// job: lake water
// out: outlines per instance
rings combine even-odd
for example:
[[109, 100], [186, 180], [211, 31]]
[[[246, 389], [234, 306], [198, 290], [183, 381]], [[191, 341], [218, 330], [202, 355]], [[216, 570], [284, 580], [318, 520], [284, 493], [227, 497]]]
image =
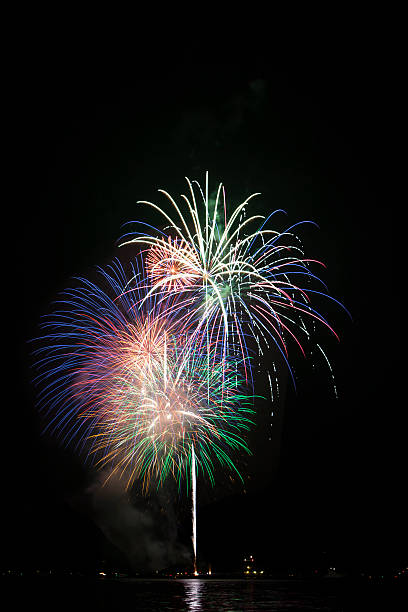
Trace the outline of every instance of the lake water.
[[340, 581], [293, 581], [214, 579], [168, 579], [146, 580], [137, 579], [119, 580], [80, 580], [76, 578], [52, 579], [35, 578], [31, 580], [15, 580], [8, 584], [10, 590], [8, 594], [13, 604], [9, 609], [27, 611], [39, 604], [41, 610], [77, 612], [81, 610], [145, 612], [273, 612], [278, 611], [339, 612], [356, 611], [361, 612], [377, 609], [387, 612], [408, 610], [408, 601], [406, 591], [391, 585], [373, 585], [344, 583]]
[[262, 581], [216, 580], [189, 579], [174, 581], [158, 588], [157, 583], [140, 585], [138, 589], [141, 595], [137, 610], [146, 611], [155, 610], [189, 612], [213, 611], [218, 612], [238, 612], [243, 611], [248, 612], [284, 610], [293, 610], [326, 611], [339, 610], [334, 596], [306, 590], [297, 588], [283, 587], [273, 582]]

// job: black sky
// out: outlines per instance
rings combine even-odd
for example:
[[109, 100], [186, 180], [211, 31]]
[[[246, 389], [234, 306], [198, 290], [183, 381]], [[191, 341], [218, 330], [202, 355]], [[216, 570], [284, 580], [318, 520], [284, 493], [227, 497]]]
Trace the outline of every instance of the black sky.
[[[324, 276], [332, 295], [348, 306], [354, 321], [334, 308], [328, 309], [342, 343], [327, 342], [340, 398], [335, 401], [327, 371], [315, 372], [296, 355], [297, 393], [289, 386], [271, 442], [260, 426], [255, 437], [255, 456], [248, 466], [252, 476], [245, 494], [234, 486], [225, 494], [203, 492], [199, 518], [199, 545], [205, 557], [216, 561], [250, 552], [294, 564], [320, 558], [324, 551], [347, 564], [396, 563], [405, 556], [407, 540], [404, 519], [405, 474], [402, 387], [398, 329], [400, 301], [396, 288], [395, 267], [398, 254], [388, 240], [399, 220], [397, 203], [382, 201], [380, 185], [385, 174], [389, 106], [385, 104], [385, 74], [381, 65], [347, 61], [289, 70], [273, 70], [266, 59], [249, 64], [178, 64], [167, 70], [135, 71], [129, 81], [103, 79], [85, 72], [29, 69], [20, 85], [13, 121], [18, 151], [12, 202], [12, 237], [7, 254], [12, 281], [6, 296], [12, 315], [13, 358], [11, 372], [4, 383], [15, 390], [6, 401], [3, 437], [5, 564], [51, 564], [96, 559], [112, 552], [86, 508], [88, 502], [73, 503], [89, 481], [89, 475], [68, 451], [59, 451], [41, 441], [29, 378], [27, 339], [35, 335], [37, 321], [55, 295], [77, 273], [85, 274], [93, 265], [107, 263], [117, 252], [114, 246], [124, 222], [138, 217], [136, 199], [157, 199], [156, 190], [161, 187], [176, 195], [185, 191], [184, 175], [202, 181], [207, 169], [214, 187], [222, 180], [234, 201], [260, 191], [259, 210], [286, 209], [290, 221], [313, 219], [321, 229], [306, 232], [305, 238], [310, 254], [328, 264]], [[259, 422], [267, 424], [267, 406], [263, 406]]]

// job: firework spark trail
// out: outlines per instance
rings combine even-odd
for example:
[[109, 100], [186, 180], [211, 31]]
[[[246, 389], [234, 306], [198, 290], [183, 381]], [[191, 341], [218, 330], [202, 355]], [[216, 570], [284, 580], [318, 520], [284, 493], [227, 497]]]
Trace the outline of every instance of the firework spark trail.
[[193, 534], [192, 539], [193, 543], [194, 563], [194, 574], [198, 576], [197, 567], [197, 532], [196, 509], [196, 470], [195, 457], [194, 446], [192, 443], [191, 450], [191, 467], [192, 475], [191, 473], [192, 489], [192, 528]]

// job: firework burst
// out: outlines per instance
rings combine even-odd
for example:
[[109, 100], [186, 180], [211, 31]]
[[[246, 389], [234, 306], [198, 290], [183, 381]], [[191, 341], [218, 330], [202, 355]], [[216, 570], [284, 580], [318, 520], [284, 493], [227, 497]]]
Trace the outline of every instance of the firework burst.
[[201, 350], [203, 342], [193, 346], [185, 328], [175, 316], [181, 310], [172, 295], [165, 300], [153, 296], [145, 301], [145, 279], [138, 266], [132, 266], [129, 278], [117, 260], [108, 270], [99, 270], [102, 282], [98, 284], [81, 278], [79, 287], [64, 292], [53, 315], [45, 319], [42, 328], [48, 332], [41, 339], [46, 345], [35, 350], [41, 408], [49, 415], [48, 427], [66, 443], [82, 449], [93, 463], [100, 467], [112, 466], [112, 471], [126, 476], [128, 487], [138, 478], [146, 489], [153, 480], [159, 485], [171, 473], [180, 483], [184, 475], [190, 476], [193, 447], [198, 468], [214, 483], [214, 461], [237, 471], [230, 454], [232, 450], [248, 450], [241, 433], [250, 428], [251, 400], [242, 390], [242, 381], [236, 376], [240, 366], [231, 358], [225, 363], [215, 343], [205, 353]]
[[157, 243], [148, 250], [146, 258], [146, 270], [152, 284], [157, 287], [159, 286], [166, 290], [173, 291], [185, 290], [189, 287], [194, 285], [200, 277], [200, 263], [193, 248], [189, 244], [182, 240], [168, 236], [167, 240], [163, 239], [159, 239]]
[[[276, 211], [267, 216], [250, 214], [252, 195], [228, 213], [224, 187], [220, 183], [214, 197], [210, 197], [207, 172], [204, 190], [197, 181], [187, 180], [189, 194], [181, 196], [182, 206], [166, 191], [159, 190], [167, 199], [168, 209], [146, 201], [142, 202], [160, 214], [165, 226], [163, 232], [139, 221], [144, 230], [131, 232], [121, 239], [121, 245], [132, 244], [142, 248], [126, 269], [116, 260], [106, 269], [99, 268], [98, 282], [77, 278], [77, 286], [62, 293], [53, 314], [43, 319], [42, 334], [34, 351], [39, 404], [47, 422], [46, 429], [58, 436], [63, 444], [72, 445], [94, 465], [125, 478], [129, 488], [137, 480], [145, 493], [151, 485], [160, 486], [171, 474], [181, 486], [183, 479], [192, 493], [194, 569], [196, 574], [196, 472], [200, 471], [213, 484], [217, 464], [232, 470], [242, 479], [234, 458], [239, 452], [250, 452], [245, 439], [254, 412], [253, 355], [263, 356], [267, 348], [276, 373], [275, 358], [283, 358], [292, 374], [289, 362], [290, 345], [294, 344], [303, 354], [316, 326], [321, 326], [338, 338], [327, 320], [314, 306], [314, 298], [332, 299], [315, 271], [323, 263], [306, 257], [296, 232], [301, 223], [294, 224], [281, 231], [269, 227]], [[331, 371], [330, 363], [321, 345], [314, 343]], [[272, 398], [273, 384], [268, 370]]]
[[[222, 341], [224, 359], [238, 351], [248, 385], [252, 381], [250, 344], [255, 342], [259, 353], [273, 345], [286, 362], [289, 369], [289, 345], [293, 342], [305, 356], [304, 342], [309, 339], [315, 324], [321, 325], [337, 338], [336, 333], [325, 318], [314, 307], [312, 298], [318, 295], [333, 300], [324, 284], [312, 269], [323, 266], [322, 262], [305, 257], [300, 240], [294, 232], [303, 222], [294, 224], [283, 231], [277, 231], [268, 227], [272, 217], [280, 211], [275, 211], [268, 216], [248, 215], [249, 203], [256, 194], [251, 195], [228, 216], [224, 186], [219, 184], [215, 198], [209, 198], [207, 173], [205, 190], [195, 181], [187, 180], [190, 195], [182, 195], [183, 206], [179, 205], [170, 194], [162, 190], [170, 205], [170, 212], [149, 201], [140, 201], [161, 213], [167, 228], [167, 236], [158, 230], [152, 234], [136, 232], [123, 237], [121, 245], [132, 243], [146, 247], [150, 286], [146, 296], [156, 295], [163, 299], [172, 294], [183, 294], [180, 316], [196, 342], [217, 343]], [[200, 211], [204, 212], [204, 219], [200, 219]]]

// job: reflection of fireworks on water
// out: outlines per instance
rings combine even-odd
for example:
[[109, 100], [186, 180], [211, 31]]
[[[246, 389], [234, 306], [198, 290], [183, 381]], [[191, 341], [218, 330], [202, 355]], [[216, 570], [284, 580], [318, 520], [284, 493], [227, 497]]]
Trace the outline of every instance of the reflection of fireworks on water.
[[[129, 283], [122, 267], [117, 262], [107, 271], [100, 270], [106, 289], [83, 279], [79, 288], [67, 290], [60, 299], [60, 308], [44, 322], [46, 346], [37, 350], [41, 406], [50, 413], [49, 426], [66, 442], [73, 442], [85, 448], [98, 466], [112, 465], [112, 473], [126, 474], [130, 486], [136, 478], [143, 481], [145, 489], [152, 480], [160, 484], [170, 473], [180, 481], [183, 476], [192, 474], [192, 447], [194, 443], [196, 466], [214, 482], [214, 461], [236, 470], [230, 455], [232, 449], [249, 451], [240, 433], [249, 428], [249, 399], [241, 392], [237, 374], [239, 369], [232, 359], [224, 364], [215, 344], [206, 354], [193, 348], [186, 338], [186, 332], [171, 315], [176, 297], [158, 303], [154, 296], [148, 301], [142, 299], [144, 283]], [[132, 278], [140, 277], [139, 270], [132, 266]]]
[[[223, 342], [224, 357], [239, 352], [247, 383], [252, 380], [248, 344], [248, 338], [256, 343], [260, 354], [273, 343], [289, 367], [289, 343], [293, 342], [305, 356], [304, 342], [312, 337], [307, 321], [320, 324], [338, 337], [326, 320], [312, 305], [312, 298], [318, 295], [330, 299], [323, 284], [311, 268], [322, 263], [305, 257], [299, 239], [293, 232], [300, 222], [281, 232], [269, 228], [269, 223], [276, 211], [267, 217], [260, 215], [247, 216], [248, 205], [255, 194], [249, 197], [228, 216], [224, 187], [220, 183], [215, 199], [209, 198], [207, 174], [205, 190], [196, 182], [188, 179], [189, 197], [182, 195], [184, 207], [180, 207], [167, 192], [160, 190], [169, 200], [172, 209], [169, 213], [152, 202], [143, 202], [159, 212], [168, 225], [168, 231], [178, 237], [163, 236], [163, 232], [149, 235], [138, 232], [127, 234], [122, 244], [132, 243], [146, 246], [150, 286], [148, 295], [164, 296], [183, 292], [184, 298], [180, 315], [185, 326], [196, 331], [196, 342]], [[201, 200], [204, 219], [200, 213], [199, 200]], [[222, 207], [223, 215], [218, 214]]]

